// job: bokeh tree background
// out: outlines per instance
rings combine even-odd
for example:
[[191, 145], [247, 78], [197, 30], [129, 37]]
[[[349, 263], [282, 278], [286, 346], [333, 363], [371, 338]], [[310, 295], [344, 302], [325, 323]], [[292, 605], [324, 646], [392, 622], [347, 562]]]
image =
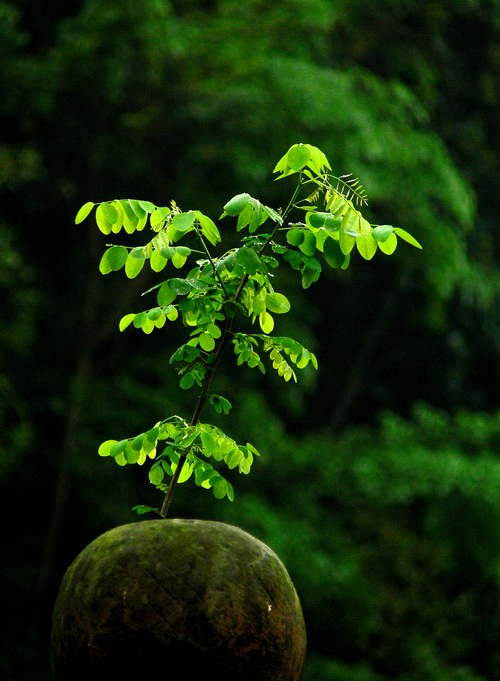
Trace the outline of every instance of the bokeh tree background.
[[321, 365], [294, 387], [244, 369], [235, 385], [232, 368], [219, 376], [219, 387], [234, 403], [229, 434], [252, 441], [263, 453], [250, 477], [235, 479], [236, 499], [233, 504], [184, 485], [174, 497], [173, 515], [221, 519], [241, 526], [271, 545], [284, 560], [297, 587], [305, 613], [309, 644], [304, 681], [498, 681], [500, 677], [500, 476], [498, 150], [500, 3], [496, 0], [128, 0], [74, 0], [0, 2], [0, 283], [3, 304], [0, 319], [0, 480], [4, 521], [1, 567], [0, 677], [5, 681], [50, 680], [48, 649], [51, 609], [63, 571], [88, 541], [115, 524], [132, 521], [134, 503], [159, 503], [139, 470], [123, 470], [96, 455], [100, 441], [137, 432], [167, 414], [190, 412], [189, 395], [179, 394], [167, 359], [176, 337], [117, 332], [118, 319], [136, 308], [148, 276], [124, 285], [122, 275], [103, 278], [97, 268], [104, 242], [92, 224], [74, 225], [74, 215], [83, 202], [135, 196], [164, 205], [174, 198], [183, 209], [198, 208], [216, 219], [228, 198], [244, 190], [277, 207], [288, 198], [285, 185], [271, 181], [273, 164], [297, 141], [312, 143], [326, 152], [337, 174], [352, 172], [361, 178], [370, 198], [369, 217], [408, 229], [424, 245], [424, 251], [401, 247], [393, 258], [354, 262], [347, 272], [331, 271], [304, 293], [291, 283], [286, 291], [296, 314], [279, 328], [315, 350]]

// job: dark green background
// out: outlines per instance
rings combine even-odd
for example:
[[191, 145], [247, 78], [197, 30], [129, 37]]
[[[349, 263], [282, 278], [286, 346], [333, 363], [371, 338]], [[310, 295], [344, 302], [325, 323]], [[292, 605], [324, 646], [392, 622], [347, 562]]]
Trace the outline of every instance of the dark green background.
[[251, 441], [264, 453], [250, 476], [232, 479], [237, 495], [233, 505], [187, 485], [174, 496], [173, 515], [222, 519], [247, 529], [274, 547], [289, 569], [303, 603], [310, 641], [304, 681], [499, 681], [500, 482], [499, 365], [498, 105], [500, 3], [496, 0], [333, 0], [247, 1], [88, 0], [77, 2], [0, 2], [0, 412], [0, 478], [3, 519], [1, 583], [0, 677], [5, 681], [49, 680], [48, 644], [52, 606], [63, 571], [79, 551], [102, 530], [135, 519], [129, 508], [136, 503], [160, 503], [141, 469], [122, 470], [96, 454], [100, 441], [132, 435], [175, 412], [189, 417], [195, 395], [178, 391], [167, 358], [184, 337], [173, 327], [148, 337], [131, 329], [120, 335], [116, 325], [122, 314], [142, 309], [140, 294], [154, 280], [146, 275], [130, 283], [122, 273], [103, 278], [97, 268], [106, 240], [90, 221], [74, 226], [74, 215], [84, 201], [131, 197], [199, 209], [216, 219], [230, 197], [244, 190], [277, 208], [287, 202], [292, 185], [272, 182], [272, 167], [293, 143], [304, 141], [322, 148], [336, 172], [359, 175], [370, 198], [367, 216], [374, 222], [400, 225], [424, 244], [423, 252], [402, 244], [390, 259], [379, 253], [370, 264], [357, 257], [347, 272], [329, 271], [305, 293], [289, 271], [277, 287], [291, 299], [293, 314], [278, 320], [277, 333], [294, 336], [318, 355], [320, 372], [304, 372], [297, 387], [243, 368], [235, 383], [232, 363], [218, 378], [218, 390], [235, 405], [223, 428], [239, 441]]

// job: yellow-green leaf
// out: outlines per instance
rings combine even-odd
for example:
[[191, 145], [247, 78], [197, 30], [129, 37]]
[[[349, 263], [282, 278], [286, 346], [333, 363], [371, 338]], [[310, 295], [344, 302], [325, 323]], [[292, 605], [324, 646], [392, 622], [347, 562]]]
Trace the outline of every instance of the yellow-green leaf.
[[89, 215], [93, 208], [95, 204], [94, 203], [89, 201], [82, 206], [77, 213], [77, 214], [75, 218], [75, 224], [78, 224], [82, 222]]

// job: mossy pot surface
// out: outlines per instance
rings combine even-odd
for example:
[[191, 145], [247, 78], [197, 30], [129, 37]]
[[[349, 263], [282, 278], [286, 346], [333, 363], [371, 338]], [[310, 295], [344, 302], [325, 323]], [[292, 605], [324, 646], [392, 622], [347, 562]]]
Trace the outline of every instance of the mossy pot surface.
[[213, 675], [219, 681], [299, 681], [306, 652], [306, 633], [300, 602], [284, 565], [270, 548], [244, 531], [227, 524], [209, 521], [172, 519], [144, 521], [118, 527], [101, 535], [82, 551], [65, 573], [54, 608], [51, 647], [53, 673], [56, 681], [100, 681], [118, 677], [122, 681], [137, 679], [202, 679]]

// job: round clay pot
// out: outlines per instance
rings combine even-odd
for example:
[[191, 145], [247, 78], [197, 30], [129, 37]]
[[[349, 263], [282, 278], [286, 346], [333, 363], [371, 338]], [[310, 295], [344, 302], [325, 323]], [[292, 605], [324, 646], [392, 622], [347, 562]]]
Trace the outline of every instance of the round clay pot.
[[295, 589], [283, 564], [270, 548], [244, 531], [223, 523], [194, 520], [150, 520], [118, 527], [103, 534], [85, 548], [68, 569], [61, 584], [53, 615], [51, 650], [53, 673], [56, 681], [101, 681], [118, 678], [122, 681], [139, 679], [193, 680], [213, 675], [218, 681], [299, 681], [305, 657], [306, 637], [302, 611]]

